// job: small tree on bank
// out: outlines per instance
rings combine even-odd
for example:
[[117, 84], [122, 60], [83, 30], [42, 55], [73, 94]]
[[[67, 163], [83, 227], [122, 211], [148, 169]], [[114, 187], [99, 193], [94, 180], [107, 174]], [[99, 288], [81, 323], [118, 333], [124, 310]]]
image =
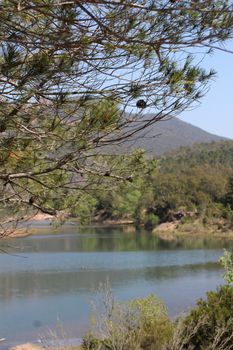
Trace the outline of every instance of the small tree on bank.
[[[47, 0], [23, 1], [8, 0], [0, 2], [0, 38], [1, 42], [0, 57], [0, 198], [2, 222], [2, 235], [7, 234], [11, 223], [39, 211], [55, 215], [60, 211], [78, 205], [95, 189], [104, 190], [113, 186], [117, 179], [131, 181], [135, 170], [141, 162], [136, 155], [133, 160], [106, 156], [109, 145], [113, 146], [123, 142], [159, 120], [179, 114], [200, 99], [214, 73], [205, 71], [196, 64], [195, 57], [196, 52], [208, 53], [217, 48], [222, 49], [222, 43], [232, 37], [233, 21], [231, 1], [211, 1], [207, 0], [193, 1], [115, 1], [109, 0], [61, 1]], [[151, 111], [145, 116], [144, 111]]]

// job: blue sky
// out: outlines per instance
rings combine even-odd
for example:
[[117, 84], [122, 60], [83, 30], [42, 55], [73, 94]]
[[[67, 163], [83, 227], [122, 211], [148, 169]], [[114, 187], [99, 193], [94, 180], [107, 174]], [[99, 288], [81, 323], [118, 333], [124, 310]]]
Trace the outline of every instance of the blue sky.
[[187, 111], [180, 116], [181, 119], [199, 127], [209, 132], [219, 135], [231, 138], [233, 139], [233, 54], [218, 51], [212, 56], [205, 59], [205, 67], [212, 67], [217, 72], [217, 76], [213, 82], [212, 80], [210, 89], [202, 100], [201, 105], [195, 109]]

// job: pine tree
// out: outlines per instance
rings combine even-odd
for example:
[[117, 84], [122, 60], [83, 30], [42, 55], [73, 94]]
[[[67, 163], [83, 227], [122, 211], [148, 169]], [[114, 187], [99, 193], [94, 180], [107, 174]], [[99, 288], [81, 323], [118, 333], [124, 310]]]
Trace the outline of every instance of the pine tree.
[[[28, 216], [32, 210], [55, 214], [81, 198], [81, 193], [90, 191], [94, 188], [108, 187], [111, 180], [131, 180], [132, 168], [121, 169], [122, 159], [111, 161], [103, 156], [108, 148], [133, 136], [139, 131], [164, 118], [177, 115], [194, 103], [198, 102], [214, 74], [212, 70], [207, 72], [197, 65], [196, 55], [209, 53], [216, 48], [222, 48], [221, 43], [232, 37], [233, 21], [231, 1], [208, 0], [190, 1], [132, 1], [98, 0], [72, 1], [36, 0], [32, 1], [16, 0], [5, 0], [0, 3], [0, 68], [1, 72], [0, 83], [0, 198], [2, 216], [8, 218], [2, 222], [3, 230], [11, 218]], [[144, 118], [147, 111], [152, 113]]]

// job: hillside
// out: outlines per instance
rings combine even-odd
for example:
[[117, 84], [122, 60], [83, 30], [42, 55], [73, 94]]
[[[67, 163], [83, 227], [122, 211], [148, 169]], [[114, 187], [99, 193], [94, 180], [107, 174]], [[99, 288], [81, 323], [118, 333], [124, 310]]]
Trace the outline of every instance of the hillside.
[[225, 172], [229, 169], [233, 170], [233, 143], [232, 139], [227, 141], [214, 141], [210, 143], [206, 143], [196, 144], [191, 147], [183, 147], [173, 151], [161, 157], [160, 162], [160, 170], [163, 172], [169, 172], [175, 173], [179, 168], [179, 171], [184, 168], [188, 168], [191, 169], [195, 167], [207, 166], [215, 168], [222, 168]]
[[[145, 150], [147, 154], [153, 156], [157, 155], [161, 155], [177, 149], [181, 147], [190, 146], [201, 143], [209, 143], [214, 141], [218, 141], [225, 140], [225, 138], [215, 135], [209, 133], [197, 127], [190, 124], [179, 119], [174, 117], [169, 119], [163, 120], [158, 122], [137, 134], [132, 140], [124, 142], [124, 143], [118, 146], [110, 147], [108, 148], [111, 153], [122, 154], [127, 153], [135, 148], [141, 148]], [[149, 115], [143, 117], [149, 119]]]
[[233, 229], [233, 141], [217, 141], [212, 143], [198, 144], [191, 147], [184, 147], [158, 158], [157, 161], [145, 158], [140, 173], [136, 175], [132, 183], [121, 183], [111, 192], [99, 192], [91, 193], [94, 199], [95, 207], [92, 211], [94, 215], [99, 221], [109, 220], [130, 220], [139, 226], [152, 227], [165, 223], [175, 223], [179, 230], [187, 230], [204, 232], [208, 231], [215, 232], [228, 232]]

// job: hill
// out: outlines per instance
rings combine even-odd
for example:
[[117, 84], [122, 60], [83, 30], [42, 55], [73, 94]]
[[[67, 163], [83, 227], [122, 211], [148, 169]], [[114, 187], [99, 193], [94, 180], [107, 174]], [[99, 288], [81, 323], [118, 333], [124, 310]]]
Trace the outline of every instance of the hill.
[[[195, 144], [206, 143], [210, 143], [216, 141], [226, 140], [227, 139], [207, 132], [197, 127], [190, 124], [179, 119], [174, 117], [174, 118], [165, 119], [155, 123], [146, 129], [140, 132], [131, 140], [126, 141], [118, 146], [114, 146], [109, 147], [110, 153], [121, 154], [127, 153], [135, 148], [141, 148], [145, 150], [147, 154], [152, 156], [156, 156], [164, 154], [185, 146], [191, 146]], [[143, 117], [150, 119], [150, 114]]]
[[226, 172], [229, 168], [232, 172], [233, 166], [233, 143], [232, 139], [227, 141], [214, 141], [210, 143], [206, 143], [196, 144], [190, 147], [183, 147], [169, 153], [161, 157], [160, 162], [160, 170], [163, 172], [176, 173], [179, 169], [179, 171], [184, 168], [191, 169], [196, 167], [207, 166], [214, 168], [223, 169], [223, 172]]
[[174, 223], [180, 231], [203, 232], [228, 232], [233, 229], [233, 140], [228, 141], [219, 141], [202, 144], [197, 144], [191, 147], [184, 147], [160, 157], [155, 161], [147, 158], [142, 164], [140, 173], [136, 175], [132, 183], [120, 183], [113, 191], [109, 191], [92, 193], [95, 205], [93, 212], [99, 221], [109, 220], [132, 220], [137, 226], [153, 227], [165, 223]]

